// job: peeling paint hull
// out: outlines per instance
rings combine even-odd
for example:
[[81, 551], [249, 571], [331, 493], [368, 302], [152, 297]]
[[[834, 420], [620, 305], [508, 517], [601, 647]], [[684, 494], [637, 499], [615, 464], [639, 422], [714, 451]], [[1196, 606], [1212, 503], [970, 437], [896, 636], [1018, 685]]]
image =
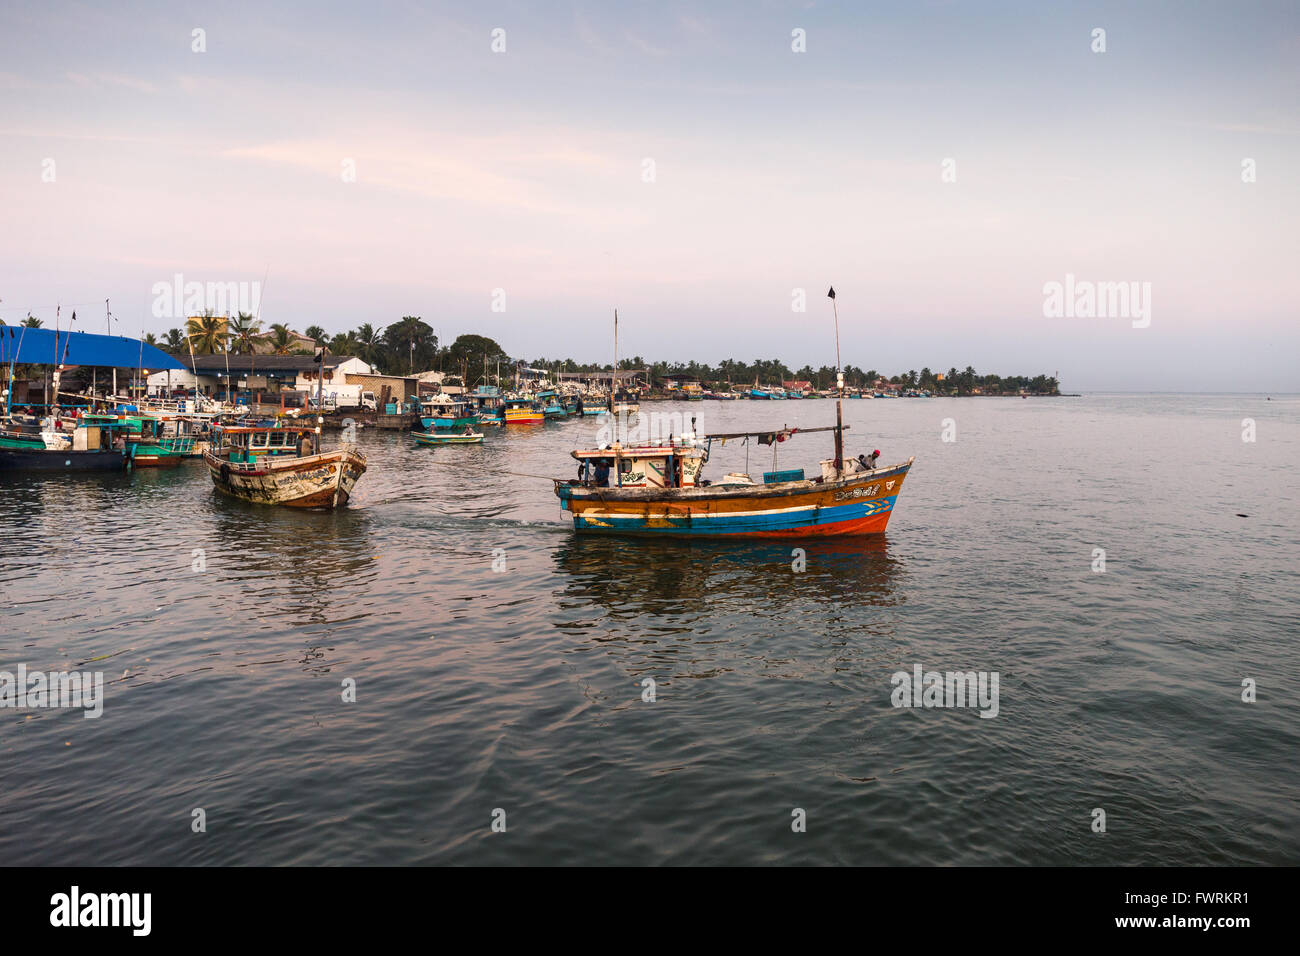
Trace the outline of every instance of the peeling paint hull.
[[357, 481], [366, 470], [366, 459], [360, 453], [348, 450], [338, 450], [305, 457], [265, 458], [254, 464], [231, 463], [210, 453], [203, 456], [218, 491], [250, 502], [291, 507], [332, 509], [346, 503]]

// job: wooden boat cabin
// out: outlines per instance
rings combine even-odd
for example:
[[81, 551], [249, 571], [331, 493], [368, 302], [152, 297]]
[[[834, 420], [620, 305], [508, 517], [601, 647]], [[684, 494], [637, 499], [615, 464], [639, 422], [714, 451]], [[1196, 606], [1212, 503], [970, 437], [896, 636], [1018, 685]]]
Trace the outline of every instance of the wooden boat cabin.
[[215, 456], [229, 462], [252, 464], [266, 458], [303, 457], [314, 454], [314, 428], [309, 426], [215, 426], [214, 437], [219, 446]]
[[708, 455], [707, 449], [690, 444], [667, 444], [624, 446], [616, 443], [608, 448], [572, 451], [572, 456], [580, 462], [579, 481], [591, 487], [663, 489], [696, 487]]

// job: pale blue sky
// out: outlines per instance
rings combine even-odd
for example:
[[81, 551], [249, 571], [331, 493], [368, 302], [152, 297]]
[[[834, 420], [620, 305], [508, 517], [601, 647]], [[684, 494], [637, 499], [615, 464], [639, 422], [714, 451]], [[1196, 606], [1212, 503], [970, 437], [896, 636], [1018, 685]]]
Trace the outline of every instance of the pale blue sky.
[[[150, 315], [155, 281], [260, 281], [269, 268], [261, 318], [334, 331], [419, 313], [447, 340], [464, 331], [491, 335], [515, 356], [608, 358], [611, 310], [619, 307], [624, 353], [668, 360], [779, 357], [796, 365], [834, 363], [827, 284], [838, 288], [845, 361], [891, 372], [956, 365], [1003, 373], [1060, 372], [1066, 388], [1300, 391], [1297, 260], [1300, 21], [1296, 3], [500, 4], [7, 4], [0, 11], [0, 314], [12, 322], [30, 309], [51, 322], [55, 301], [77, 306], [88, 330], [102, 330], [105, 296], [129, 335], [179, 324]], [[1045, 319], [1042, 286], [1070, 273], [1083, 280], [1151, 282], [1151, 326], [1135, 330], [1127, 318]], [[792, 289], [807, 289], [808, 312], [791, 312]], [[492, 29], [506, 30], [506, 53], [490, 51]], [[806, 30], [807, 53], [791, 52], [793, 29]], [[206, 30], [206, 53], [191, 52], [193, 28]], [[1257, 182], [1241, 182], [1244, 158], [1256, 161]], [[1106, 29], [1106, 53], [1091, 51], [1095, 27]], [[496, 288], [506, 291], [506, 312], [490, 311]], [[341, 178], [343, 160], [355, 161], [356, 183]], [[940, 178], [946, 158], [955, 161], [956, 182]], [[644, 160], [654, 160], [655, 182], [642, 181]], [[49, 158], [56, 181], [41, 182]]]

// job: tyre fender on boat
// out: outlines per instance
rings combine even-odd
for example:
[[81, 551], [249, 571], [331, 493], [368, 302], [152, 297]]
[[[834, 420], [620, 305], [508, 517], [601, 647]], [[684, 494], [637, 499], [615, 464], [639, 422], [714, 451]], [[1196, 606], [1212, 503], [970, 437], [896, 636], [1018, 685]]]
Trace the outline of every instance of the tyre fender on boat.
[[231, 470], [229, 464], [223, 463], [220, 468], [220, 473], [222, 481], [229, 486]]

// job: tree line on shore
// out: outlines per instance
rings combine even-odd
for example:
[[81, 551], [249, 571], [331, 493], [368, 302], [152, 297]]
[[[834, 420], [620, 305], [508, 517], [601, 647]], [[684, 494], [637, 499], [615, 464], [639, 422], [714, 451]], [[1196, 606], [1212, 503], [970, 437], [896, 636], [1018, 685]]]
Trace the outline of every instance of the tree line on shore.
[[[470, 334], [459, 335], [449, 346], [442, 346], [432, 328], [418, 316], [406, 316], [382, 329], [365, 322], [355, 329], [331, 335], [315, 324], [299, 334], [283, 323], [273, 323], [264, 328], [254, 316], [243, 312], [231, 317], [206, 314], [188, 319], [184, 328], [171, 328], [161, 340], [151, 332], [144, 340], [176, 356], [194, 354], [311, 354], [314, 346], [323, 344], [332, 354], [356, 356], [384, 374], [408, 374], [431, 369], [461, 376], [469, 388], [484, 382], [511, 381], [516, 364], [554, 372], [609, 374], [613, 363], [579, 363], [571, 359], [538, 358], [527, 362], [511, 357], [491, 338]], [[619, 361], [620, 370], [646, 370], [651, 383], [675, 376], [691, 377], [707, 387], [754, 384], [774, 386], [789, 382], [807, 382], [816, 390], [835, 388], [836, 370], [831, 366], [791, 368], [779, 359], [759, 359], [749, 362], [728, 358], [714, 365], [696, 362], [647, 362], [639, 355]], [[876, 370], [847, 365], [843, 369], [846, 387], [868, 389], [883, 383], [940, 394], [1013, 393], [1058, 394], [1059, 386], [1055, 376], [978, 374], [973, 367], [936, 372], [927, 367], [886, 376]], [[41, 320], [29, 315], [24, 325], [40, 327]]]

